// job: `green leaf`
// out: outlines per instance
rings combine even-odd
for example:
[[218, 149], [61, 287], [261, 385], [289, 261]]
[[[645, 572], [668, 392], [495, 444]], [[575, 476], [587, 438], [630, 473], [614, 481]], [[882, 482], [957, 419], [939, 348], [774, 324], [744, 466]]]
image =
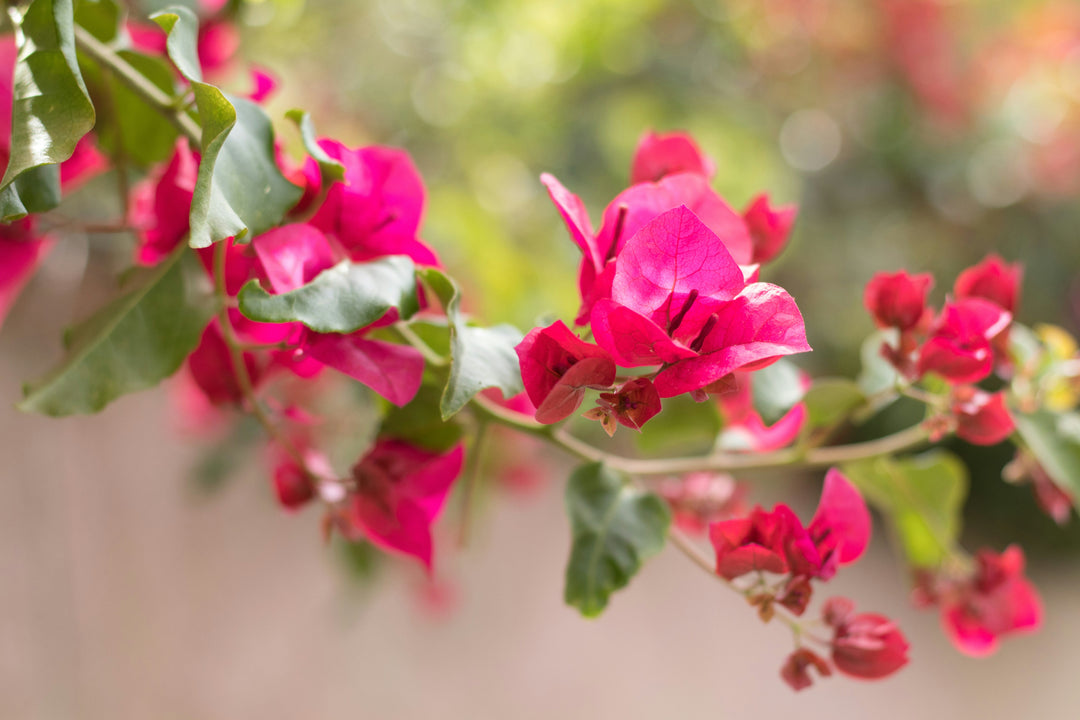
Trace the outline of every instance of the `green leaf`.
[[55, 369], [39, 380], [24, 385], [24, 399], [18, 406], [20, 410], [56, 416], [97, 412], [122, 395], [152, 387], [173, 374], [196, 346], [213, 310], [204, 276], [194, 255], [182, 246], [156, 267], [135, 269], [123, 279], [120, 295], [85, 321], [69, 329], [64, 338], [66, 356]]
[[72, 0], [34, 0], [20, 17], [15, 9], [8, 10], [19, 30], [19, 51], [14, 73], [11, 152], [7, 168], [0, 183], [0, 214], [4, 222], [55, 207], [60, 197], [57, 171], [36, 172], [32, 179], [22, 182], [16, 181], [36, 168], [61, 162], [71, 157], [77, 143], [95, 124], [95, 112], [81, 75], [76, 57]]
[[1014, 412], [1013, 417], [1021, 439], [1056, 484], [1075, 498], [1080, 498], [1080, 444], [1076, 437], [1075, 428], [1080, 419], [1078, 413], [1057, 414], [1044, 410], [1029, 414]]
[[118, 38], [126, 14], [123, 7], [115, 0], [78, 0], [75, 7], [75, 22], [103, 43], [111, 43]]
[[754, 407], [768, 426], [777, 421], [804, 397], [805, 392], [799, 367], [789, 360], [782, 358], [771, 365], [752, 374], [752, 393]]
[[844, 378], [822, 378], [814, 381], [804, 400], [807, 410], [807, 425], [811, 428], [832, 426], [846, 419], [852, 412], [863, 404], [866, 399], [862, 391], [856, 383]]
[[168, 33], [167, 46], [169, 57], [191, 84], [202, 130], [201, 155], [197, 181], [191, 205], [190, 226], [190, 245], [200, 249], [226, 238], [249, 239], [278, 224], [287, 212], [300, 198], [302, 190], [288, 181], [277, 166], [273, 146], [273, 129], [269, 119], [259, 106], [248, 100], [225, 95], [217, 88], [202, 81], [197, 52], [198, 19], [189, 9], [174, 7], [151, 17]]
[[459, 442], [464, 430], [456, 420], [444, 421], [441, 416], [440, 403], [441, 392], [438, 388], [425, 384], [421, 388], [413, 400], [403, 407], [395, 407], [386, 402], [388, 408], [379, 428], [379, 436], [404, 440], [434, 452], [446, 452]]
[[251, 280], [241, 288], [238, 296], [240, 312], [252, 320], [271, 323], [300, 322], [316, 332], [329, 333], [350, 333], [367, 326], [379, 319], [391, 308], [398, 308], [402, 320], [411, 317], [418, 309], [415, 267], [412, 260], [406, 256], [388, 256], [375, 261], [362, 263], [343, 261], [322, 272], [307, 284], [291, 292], [274, 295], [263, 289], [256, 280]]
[[444, 420], [456, 414], [478, 393], [487, 388], [498, 387], [507, 399], [523, 390], [519, 362], [514, 349], [523, 337], [520, 331], [509, 325], [501, 325], [488, 328], [469, 326], [460, 311], [460, 291], [452, 279], [440, 270], [433, 268], [425, 268], [419, 271], [419, 275], [438, 297], [444, 308], [451, 327], [451, 365], [448, 380], [441, 401], [441, 412]]
[[294, 109], [286, 112], [286, 117], [296, 123], [301, 134], [302, 141], [307, 152], [319, 165], [323, 183], [344, 180], [345, 166], [332, 158], [318, 145], [314, 125], [308, 112], [298, 109]]
[[898, 536], [910, 564], [916, 567], [937, 567], [953, 552], [962, 526], [961, 512], [968, 485], [967, 469], [959, 459], [945, 451], [934, 450], [915, 457], [902, 459], [883, 457], [844, 465], [845, 474], [860, 490], [869, 502], [887, 518]]
[[565, 498], [572, 531], [572, 548], [566, 571], [565, 603], [577, 607], [585, 617], [595, 617], [604, 610], [612, 593], [626, 586], [639, 569], [643, 561], [663, 549], [671, 518], [667, 504], [658, 497], [632, 488], [623, 476], [600, 463], [594, 463], [578, 467], [568, 481]]

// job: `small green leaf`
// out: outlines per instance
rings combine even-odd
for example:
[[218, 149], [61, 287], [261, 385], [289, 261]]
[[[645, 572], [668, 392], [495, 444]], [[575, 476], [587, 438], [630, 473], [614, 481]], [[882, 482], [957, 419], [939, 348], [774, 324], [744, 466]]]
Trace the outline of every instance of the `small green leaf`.
[[967, 469], [960, 460], [945, 451], [934, 450], [915, 457], [902, 459], [883, 457], [845, 465], [844, 470], [848, 477], [864, 495], [890, 522], [900, 540], [910, 564], [916, 567], [936, 567], [954, 551], [962, 523], [961, 511], [968, 487]]
[[247, 317], [256, 321], [272, 323], [300, 322], [316, 332], [329, 333], [350, 333], [367, 326], [379, 319], [391, 308], [398, 308], [402, 320], [411, 317], [418, 309], [415, 266], [408, 256], [388, 256], [375, 261], [363, 263], [344, 261], [322, 272], [307, 284], [291, 292], [274, 295], [263, 289], [254, 279], [242, 287], [238, 296], [240, 310]]
[[659, 497], [632, 488], [623, 476], [600, 463], [594, 463], [578, 467], [568, 481], [565, 500], [572, 530], [572, 548], [566, 571], [565, 603], [577, 607], [585, 617], [595, 617], [604, 610], [612, 593], [626, 586], [647, 558], [663, 549], [671, 519], [668, 507]]
[[1075, 498], [1080, 498], [1080, 444], [1074, 434], [1076, 423], [1080, 422], [1080, 415], [1073, 413], [1056, 414], [1045, 410], [1041, 410], [1035, 413], [1027, 414], [1014, 412], [1013, 417], [1021, 439], [1056, 484]]
[[18, 406], [20, 410], [56, 416], [97, 412], [122, 395], [152, 387], [173, 374], [196, 346], [213, 310], [204, 276], [193, 254], [183, 246], [156, 267], [136, 269], [124, 278], [121, 295], [64, 334], [66, 356], [56, 368], [38, 381], [24, 385], [24, 399]]
[[809, 428], [829, 427], [845, 420], [851, 413], [865, 402], [865, 396], [857, 384], [845, 378], [822, 378], [814, 381], [804, 400], [807, 410], [807, 423]]
[[7, 221], [55, 207], [60, 198], [57, 170], [40, 172], [23, 182], [18, 182], [25, 174], [43, 166], [59, 163], [71, 157], [77, 143], [95, 124], [95, 112], [81, 75], [76, 57], [72, 0], [36, 0], [27, 6], [21, 18], [13, 8], [9, 12], [19, 31], [20, 45], [14, 75], [10, 157], [0, 187], [0, 219]]
[[796, 404], [801, 401], [805, 393], [800, 370], [791, 360], [781, 359], [770, 365], [752, 374], [752, 393], [754, 407], [768, 426], [775, 423]]
[[202, 81], [197, 52], [198, 19], [189, 9], [174, 7], [151, 17], [168, 33], [167, 46], [169, 57], [191, 84], [202, 132], [200, 166], [191, 205], [190, 226], [190, 245], [201, 249], [228, 237], [248, 240], [279, 223], [287, 212], [300, 198], [302, 190], [288, 181], [277, 166], [273, 146], [273, 129], [269, 119], [259, 106], [248, 100], [225, 95], [217, 88]]
[[518, 358], [514, 349], [523, 337], [519, 330], [509, 325], [501, 325], [488, 328], [467, 325], [459, 310], [460, 292], [453, 280], [439, 269], [425, 268], [418, 274], [438, 297], [444, 308], [451, 326], [451, 365], [447, 384], [442, 397], [441, 410], [444, 421], [458, 412], [477, 394], [487, 388], [498, 387], [507, 398], [520, 393], [523, 389]]
[[344, 180], [345, 166], [332, 158], [318, 145], [314, 125], [308, 112], [298, 109], [287, 111], [286, 116], [291, 120], [296, 123], [301, 134], [302, 141], [307, 152], [319, 165], [323, 182], [340, 181]]

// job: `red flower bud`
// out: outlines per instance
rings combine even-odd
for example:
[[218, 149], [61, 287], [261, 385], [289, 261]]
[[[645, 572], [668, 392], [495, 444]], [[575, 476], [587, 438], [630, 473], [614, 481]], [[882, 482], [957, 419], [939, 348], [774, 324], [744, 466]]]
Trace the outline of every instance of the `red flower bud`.
[[790, 655], [781, 670], [781, 678], [796, 691], [809, 687], [813, 682], [809, 671], [810, 667], [814, 668], [821, 677], [827, 677], [831, 675], [831, 669], [826, 660], [807, 648], [799, 648]]
[[957, 298], [977, 297], [992, 301], [1008, 312], [1015, 314], [1017, 308], [1020, 285], [1023, 273], [1022, 267], [1019, 263], [1007, 264], [997, 254], [991, 254], [980, 263], [961, 272], [957, 278], [954, 289]]
[[694, 140], [687, 133], [675, 132], [661, 135], [649, 130], [640, 139], [632, 162], [631, 177], [631, 184], [656, 182], [665, 176], [681, 172], [689, 172], [711, 177], [715, 172], [715, 165], [700, 149]]
[[919, 375], [933, 371], [953, 383], [974, 383], [988, 376], [994, 368], [994, 355], [991, 341], [1008, 328], [1012, 316], [995, 304], [980, 298], [968, 298], [952, 303], [947, 303], [931, 329], [930, 337], [921, 349], [917, 366]]
[[767, 263], [780, 254], [786, 245], [797, 213], [796, 205], [786, 205], [772, 208], [767, 194], [762, 194], [757, 196], [743, 212], [743, 217], [751, 236], [753, 244], [752, 263]]
[[907, 640], [892, 621], [881, 615], [870, 612], [846, 617], [836, 628], [833, 640], [832, 660], [838, 670], [848, 675], [866, 679], [879, 679], [892, 674], [908, 663], [907, 653], [909, 646]]
[[881, 273], [876, 274], [867, 285], [864, 294], [864, 304], [878, 326], [884, 328], [895, 327], [903, 331], [910, 330], [918, 324], [926, 309], [926, 296], [933, 283], [933, 278], [928, 273], [910, 276], [905, 270], [893, 274]]

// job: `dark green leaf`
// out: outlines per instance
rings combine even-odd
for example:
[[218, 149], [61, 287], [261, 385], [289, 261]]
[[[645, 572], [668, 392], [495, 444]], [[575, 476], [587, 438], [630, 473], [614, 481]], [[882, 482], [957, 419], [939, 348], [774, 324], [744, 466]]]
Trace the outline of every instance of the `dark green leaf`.
[[22, 35], [14, 76], [11, 148], [9, 162], [0, 185], [0, 212], [5, 222], [31, 213], [49, 209], [60, 201], [56, 172], [41, 172], [28, 182], [16, 183], [17, 179], [35, 168], [62, 162], [71, 156], [79, 140], [94, 127], [95, 113], [80, 72], [76, 57], [72, 0], [34, 0], [17, 21]]
[[250, 319], [271, 323], [300, 322], [318, 332], [350, 333], [367, 326], [379, 319], [391, 308], [398, 308], [402, 320], [411, 317], [418, 309], [415, 268], [411, 259], [406, 256], [389, 256], [370, 262], [358, 263], [345, 260], [322, 272], [307, 284], [291, 292], [275, 295], [270, 294], [253, 279], [242, 287], [238, 297], [241, 312]]
[[314, 126], [309, 113], [299, 109], [293, 109], [286, 113], [287, 117], [297, 124], [301, 134], [302, 141], [307, 152], [319, 165], [323, 182], [340, 181], [344, 179], [345, 171], [344, 165], [332, 158], [318, 145]]
[[671, 518], [668, 507], [659, 497], [633, 489], [622, 475], [597, 462], [579, 467], [569, 478], [565, 499], [572, 530], [572, 548], [566, 572], [565, 602], [578, 608], [587, 618], [597, 616], [604, 610], [612, 593], [626, 586], [639, 569], [643, 561], [663, 548]]
[[168, 34], [167, 45], [169, 56], [180, 71], [191, 83], [202, 132], [201, 155], [197, 181], [191, 205], [190, 226], [190, 245], [199, 249], [229, 237], [249, 239], [278, 224], [287, 212], [300, 198], [302, 191], [286, 179], [276, 164], [271, 122], [259, 106], [248, 100], [227, 96], [217, 88], [202, 81], [197, 52], [198, 19], [189, 9], [176, 7], [152, 17]]
[[1076, 498], [1080, 498], [1080, 443], [1077, 439], [1075, 429], [1076, 423], [1080, 422], [1080, 416], [1075, 413], [1056, 414], [1043, 410], [1031, 414], [1013, 413], [1014, 420], [1021, 439], [1052, 479], [1064, 490]]
[[459, 310], [460, 292], [452, 279], [440, 270], [426, 267], [419, 273], [424, 281], [440, 299], [451, 326], [451, 364], [449, 376], [441, 401], [442, 418], [446, 419], [457, 413], [478, 393], [487, 388], [498, 387], [507, 398], [522, 392], [523, 388], [518, 358], [514, 349], [523, 337], [519, 330], [509, 325], [501, 325], [488, 328], [469, 326]]
[[868, 501], [888, 519], [898, 536], [910, 564], [917, 567], [937, 567], [954, 549], [962, 524], [961, 512], [968, 485], [967, 470], [961, 461], [947, 452], [934, 450], [912, 458], [898, 459], [884, 457], [848, 464], [843, 468], [847, 476], [862, 492]]
[[804, 399], [807, 409], [807, 423], [810, 428], [829, 427], [845, 420], [851, 413], [865, 402], [865, 396], [857, 384], [845, 378], [823, 378], [815, 380]]
[[781, 359], [771, 365], [752, 374], [752, 391], [754, 407], [768, 426], [777, 421], [804, 397], [805, 392], [799, 367], [789, 360]]
[[142, 268], [128, 275], [122, 285], [121, 295], [64, 335], [65, 357], [55, 369], [39, 380], [24, 386], [24, 399], [19, 405], [20, 410], [57, 416], [100, 411], [111, 401], [125, 394], [152, 387], [175, 372], [197, 344], [213, 310], [204, 276], [194, 255], [182, 246], [167, 259], [153, 268]]

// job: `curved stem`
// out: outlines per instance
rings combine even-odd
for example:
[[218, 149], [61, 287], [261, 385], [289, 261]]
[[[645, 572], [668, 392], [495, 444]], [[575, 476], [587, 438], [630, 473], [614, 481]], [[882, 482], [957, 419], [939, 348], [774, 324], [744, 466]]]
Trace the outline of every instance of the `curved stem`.
[[110, 48], [98, 40], [81, 26], [75, 25], [74, 31], [77, 48], [112, 73], [121, 82], [151, 105], [174, 125], [180, 133], [187, 137], [194, 147], [201, 147], [201, 128], [182, 108], [178, 107], [176, 98], [171, 97], [151, 82], [147, 78]]

